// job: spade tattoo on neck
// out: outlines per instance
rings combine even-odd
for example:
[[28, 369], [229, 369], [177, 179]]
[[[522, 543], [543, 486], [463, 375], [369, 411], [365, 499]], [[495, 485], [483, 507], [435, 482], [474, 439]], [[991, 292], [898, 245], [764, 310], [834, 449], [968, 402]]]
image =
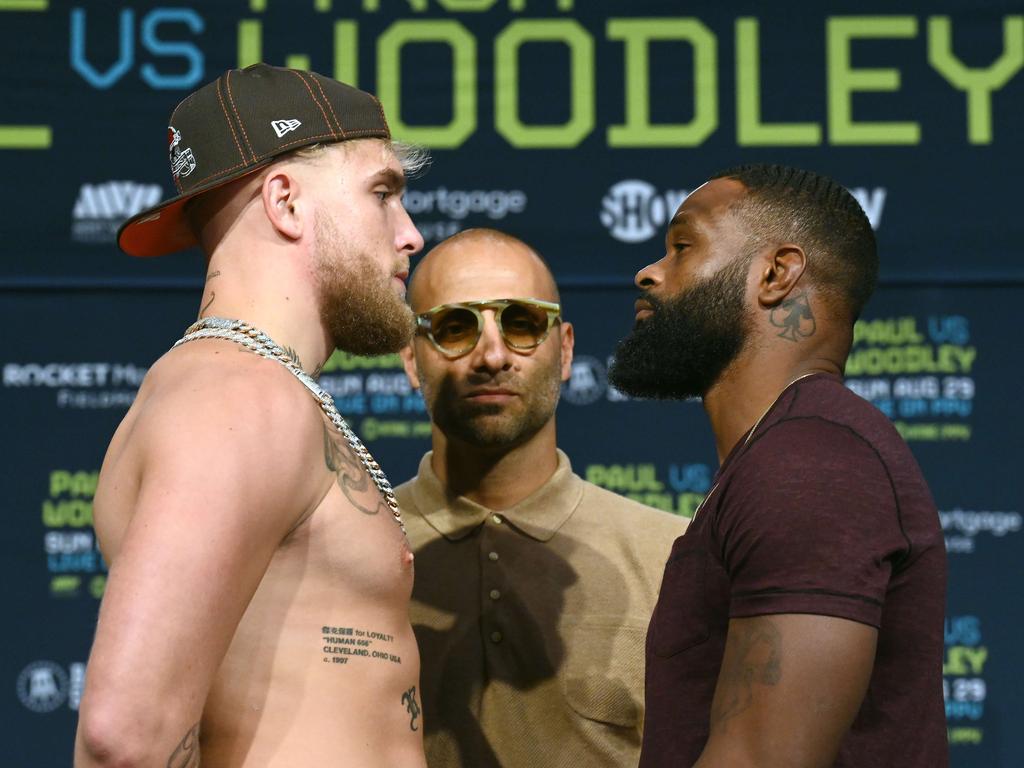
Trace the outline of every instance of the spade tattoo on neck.
[[777, 336], [793, 342], [797, 342], [813, 335], [816, 331], [816, 321], [805, 291], [800, 291], [789, 296], [771, 310], [770, 321], [773, 326], [781, 329]]

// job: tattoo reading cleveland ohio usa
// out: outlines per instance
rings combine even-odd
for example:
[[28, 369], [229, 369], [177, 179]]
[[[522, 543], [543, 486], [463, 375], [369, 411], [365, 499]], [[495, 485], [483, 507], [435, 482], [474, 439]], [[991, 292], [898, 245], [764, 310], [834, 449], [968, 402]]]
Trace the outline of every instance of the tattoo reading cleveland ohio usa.
[[401, 657], [386, 649], [394, 640], [393, 635], [350, 627], [342, 627], [323, 625], [322, 630], [323, 649], [323, 663], [346, 664], [351, 660], [370, 659], [395, 664], [402, 664]]

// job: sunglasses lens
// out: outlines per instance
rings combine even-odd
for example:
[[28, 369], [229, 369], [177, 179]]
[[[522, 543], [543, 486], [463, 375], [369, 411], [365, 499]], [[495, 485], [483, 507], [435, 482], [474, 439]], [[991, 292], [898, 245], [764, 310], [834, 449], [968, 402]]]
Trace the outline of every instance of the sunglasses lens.
[[546, 312], [540, 308], [511, 301], [502, 312], [500, 320], [503, 335], [508, 344], [516, 348], [525, 349], [536, 347], [546, 335], [548, 328], [548, 317]]
[[470, 309], [455, 307], [434, 315], [432, 319], [431, 334], [436, 344], [446, 351], [453, 353], [462, 353], [467, 352], [475, 346], [479, 333], [477, 317]]

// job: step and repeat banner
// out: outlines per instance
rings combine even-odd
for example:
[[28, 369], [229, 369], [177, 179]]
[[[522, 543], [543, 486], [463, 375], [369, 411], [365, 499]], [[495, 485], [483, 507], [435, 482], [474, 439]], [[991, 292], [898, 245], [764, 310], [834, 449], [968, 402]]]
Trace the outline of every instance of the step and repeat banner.
[[[833, 174], [855, 194], [878, 233], [883, 283], [857, 327], [846, 383], [891, 418], [922, 464], [940, 510], [950, 563], [944, 680], [952, 764], [960, 768], [1023, 765], [1024, 747], [1014, 731], [1024, 718], [1024, 613], [1018, 591], [1024, 547], [1020, 461], [1024, 420], [1018, 308], [1024, 304], [1024, 228], [1018, 183], [1024, 172], [1024, 12], [1017, 3], [973, 0], [891, 3], [813, 2], [701, 4], [556, 0], [244, 0], [115, 3], [0, 0], [0, 322], [5, 330], [0, 356], [4, 486], [0, 558], [8, 630], [0, 636], [0, 714], [10, 767], [69, 767], [85, 665], [107, 574], [91, 528], [93, 492], [106, 445], [150, 366], [196, 316], [203, 262], [196, 252], [136, 261], [117, 252], [113, 236], [122, 220], [172, 193], [166, 150], [166, 118], [179, 100], [226, 69], [261, 61], [321, 71], [379, 94], [397, 137], [432, 147], [434, 168], [411, 185], [405, 200], [429, 246], [463, 228], [488, 225], [520, 235], [547, 256], [561, 284], [566, 317], [577, 325], [577, 356], [559, 408], [559, 442], [586, 479], [656, 507], [689, 516], [709, 488], [717, 464], [710, 431], [700, 404], [631, 401], [606, 384], [610, 353], [632, 324], [632, 274], [660, 256], [663, 227], [686, 195], [714, 171], [742, 162], [780, 162]], [[428, 443], [429, 429], [421, 398], [408, 385], [397, 357], [357, 358], [338, 353], [321, 379], [396, 483], [410, 477]]]

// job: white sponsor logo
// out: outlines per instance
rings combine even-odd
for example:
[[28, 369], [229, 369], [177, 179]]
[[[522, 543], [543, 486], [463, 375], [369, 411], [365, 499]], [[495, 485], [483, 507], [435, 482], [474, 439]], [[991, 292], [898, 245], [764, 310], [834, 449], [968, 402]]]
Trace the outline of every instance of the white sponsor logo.
[[[431, 190], [408, 190], [403, 197], [404, 206], [411, 215], [422, 217], [417, 219], [416, 225], [426, 242], [440, 241], [455, 234], [462, 229], [462, 222], [471, 214], [481, 214], [492, 220], [505, 219], [508, 215], [523, 213], [527, 205], [527, 194], [521, 190], [450, 190], [444, 187]], [[440, 214], [448, 218], [440, 220], [423, 220], [432, 214]]]
[[967, 511], [959, 509], [955, 509], [951, 511], [940, 511], [940, 520], [944, 531], [964, 533], [969, 536], [973, 536], [980, 532], [988, 532], [997, 537], [1001, 537], [1009, 533], [1020, 531], [1024, 522], [1021, 515], [1016, 512], [990, 511]]
[[288, 133], [297, 129], [303, 123], [296, 119], [288, 119], [284, 120], [275, 120], [270, 123], [278, 138], [282, 137]]
[[[676, 211], [689, 194], [689, 190], [669, 190], [662, 192], [649, 182], [638, 179], [627, 179], [612, 185], [601, 201], [600, 221], [615, 239], [628, 243], [644, 242], [661, 233]], [[883, 187], [857, 187], [849, 190], [866, 214], [873, 229], [879, 228], [887, 196], [887, 189]]]
[[5, 363], [0, 371], [0, 385], [4, 388], [44, 388], [56, 391], [56, 403], [59, 408], [86, 409], [128, 408], [134, 400], [137, 390], [147, 372], [147, 368], [128, 363], [86, 363]]
[[108, 181], [101, 183], [83, 183], [73, 209], [72, 237], [76, 242], [106, 244], [114, 242], [118, 227], [127, 219], [145, 209], [158, 203], [164, 192], [159, 184], [148, 184], [131, 181]]
[[877, 187], [870, 189], [862, 187], [848, 189], [868, 217], [871, 227], [875, 230], [879, 228], [888, 190], [884, 187]]
[[464, 219], [470, 214], [484, 214], [492, 220], [504, 219], [508, 214], [523, 213], [527, 204], [527, 194], [520, 190], [451, 190], [441, 187], [434, 190], [408, 190], [405, 194], [403, 202], [407, 211], [413, 215], [439, 212], [453, 219]]
[[650, 182], [637, 179], [628, 179], [614, 184], [602, 199], [601, 222], [610, 232], [613, 237], [621, 242], [636, 243], [647, 241], [660, 231], [688, 194], [688, 190], [670, 190], [661, 194]]
[[19, 698], [25, 707], [36, 713], [49, 713], [60, 707], [67, 699], [69, 691], [69, 677], [62, 667], [50, 661], [37, 661], [26, 666], [17, 679], [17, 690]]
[[972, 511], [957, 508], [947, 511], [940, 511], [939, 515], [948, 553], [969, 553], [975, 551], [975, 537], [981, 533], [988, 533], [997, 538], [1020, 532], [1024, 526], [1024, 516], [1015, 511]]
[[175, 179], [186, 176], [193, 172], [197, 166], [194, 156], [190, 148], [179, 148], [182, 139], [180, 131], [170, 126], [169, 127], [169, 157], [171, 164], [172, 175]]
[[570, 379], [562, 386], [562, 394], [566, 401], [574, 405], [589, 405], [601, 399], [605, 394], [608, 388], [606, 371], [603, 363], [594, 357], [580, 355], [573, 358]]
[[2, 370], [2, 386], [7, 387], [45, 387], [49, 388], [72, 387], [90, 388], [112, 386], [139, 386], [148, 369], [129, 363], [29, 363], [25, 364], [5, 363]]

